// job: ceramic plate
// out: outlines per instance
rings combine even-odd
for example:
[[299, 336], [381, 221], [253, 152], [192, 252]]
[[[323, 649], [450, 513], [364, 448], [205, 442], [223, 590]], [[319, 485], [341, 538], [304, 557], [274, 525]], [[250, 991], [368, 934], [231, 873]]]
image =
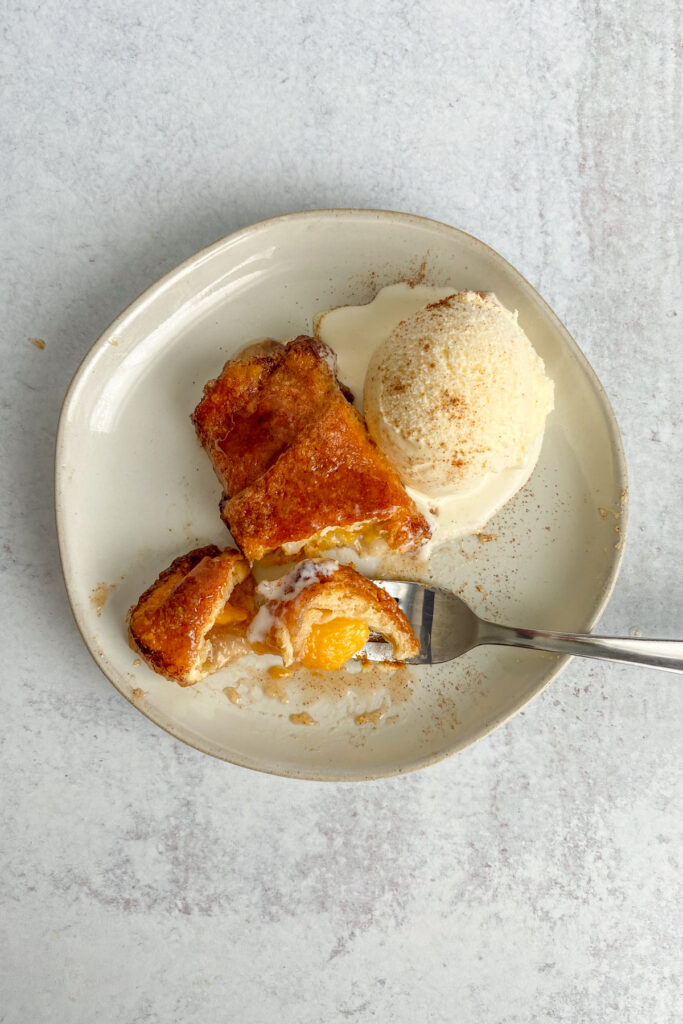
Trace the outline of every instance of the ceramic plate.
[[555, 656], [504, 648], [481, 648], [441, 668], [410, 669], [412, 693], [380, 721], [359, 725], [354, 718], [373, 698], [351, 693], [343, 700], [320, 699], [311, 709], [317, 726], [294, 726], [288, 715], [301, 709], [264, 696], [251, 657], [240, 664], [240, 705], [226, 698], [224, 672], [185, 690], [151, 672], [128, 647], [124, 622], [128, 608], [176, 555], [204, 543], [228, 544], [229, 537], [216, 512], [220, 489], [188, 419], [205, 383], [246, 340], [264, 336], [284, 338], [311, 331], [314, 315], [336, 305], [367, 303], [383, 285], [412, 278], [431, 284], [494, 291], [504, 305], [519, 311], [519, 320], [556, 382], [556, 409], [549, 419], [540, 460], [528, 485], [487, 525], [486, 534], [455, 542], [435, 553], [423, 578], [458, 591], [480, 614], [516, 625], [579, 631], [591, 629], [608, 600], [620, 563], [625, 524], [626, 475], [618, 427], [600, 382], [564, 327], [526, 280], [498, 254], [475, 238], [447, 225], [405, 214], [363, 210], [333, 210], [293, 214], [250, 226], [208, 247], [149, 289], [105, 331], [82, 363], [67, 394], [60, 423], [56, 461], [57, 520], [63, 570], [76, 621], [97, 664], [120, 692], [155, 723], [199, 750], [246, 767], [301, 778], [355, 780], [400, 773], [437, 761], [482, 737], [537, 695], [567, 661]]

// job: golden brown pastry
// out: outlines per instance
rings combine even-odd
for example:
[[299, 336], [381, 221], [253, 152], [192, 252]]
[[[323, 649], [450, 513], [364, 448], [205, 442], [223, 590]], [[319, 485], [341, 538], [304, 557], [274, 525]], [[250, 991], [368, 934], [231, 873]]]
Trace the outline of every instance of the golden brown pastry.
[[226, 496], [231, 497], [255, 482], [300, 435], [313, 424], [333, 395], [340, 392], [335, 370], [336, 357], [328, 347], [316, 339], [302, 336], [285, 345], [271, 341], [269, 351], [263, 352], [263, 342], [258, 345], [256, 354], [249, 355], [249, 350], [226, 364], [219, 378], [206, 383], [203, 398], [191, 416], [200, 441], [209, 455]]
[[312, 669], [329, 670], [339, 668], [362, 649], [371, 633], [380, 635], [392, 645], [395, 660], [402, 661], [418, 655], [420, 646], [408, 620], [394, 599], [382, 589], [350, 567], [329, 559], [309, 559], [297, 564], [288, 575], [278, 580], [260, 584], [256, 595], [264, 600], [248, 630], [249, 641], [258, 649], [280, 654], [285, 666], [297, 663]]
[[276, 350], [228, 362], [218, 380], [209, 382], [192, 418], [200, 440], [209, 454], [225, 492], [220, 513], [250, 563], [271, 552], [287, 557], [300, 551], [313, 555], [334, 546], [361, 544], [381, 536], [391, 548], [400, 551], [412, 550], [430, 537], [429, 526], [407, 494], [395, 471], [370, 438], [365, 425], [336, 376], [336, 357], [328, 346], [316, 339], [302, 336]]
[[131, 644], [153, 670], [185, 686], [190, 685], [249, 652], [246, 630], [255, 612], [254, 599], [255, 584], [248, 564], [240, 553], [232, 549], [221, 550], [213, 544], [192, 551], [176, 559], [143, 594], [128, 615], [129, 637]]

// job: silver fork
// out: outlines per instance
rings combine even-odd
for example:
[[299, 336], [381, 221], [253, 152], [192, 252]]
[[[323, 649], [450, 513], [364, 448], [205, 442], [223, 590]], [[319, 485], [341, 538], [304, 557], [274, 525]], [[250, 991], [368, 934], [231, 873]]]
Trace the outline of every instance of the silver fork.
[[[607, 637], [518, 628], [496, 624], [480, 618], [456, 595], [443, 589], [425, 586], [414, 582], [389, 580], [373, 580], [395, 599], [408, 618], [421, 644], [420, 655], [409, 664], [436, 664], [453, 660], [477, 646], [490, 644], [520, 647], [562, 654], [644, 665], [675, 672], [683, 672], [683, 641]], [[370, 660], [380, 661], [393, 659], [391, 645], [373, 637], [360, 652]]]

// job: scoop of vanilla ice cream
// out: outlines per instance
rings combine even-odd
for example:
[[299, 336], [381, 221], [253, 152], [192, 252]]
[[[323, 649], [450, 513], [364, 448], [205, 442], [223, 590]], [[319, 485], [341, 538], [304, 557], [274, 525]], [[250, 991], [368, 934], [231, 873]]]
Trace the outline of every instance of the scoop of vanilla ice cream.
[[405, 484], [431, 497], [470, 490], [485, 476], [518, 465], [543, 431], [547, 414], [554, 408], [554, 388], [537, 353], [517, 321], [517, 317], [492, 298], [469, 291], [456, 294], [424, 308], [400, 323], [379, 347], [371, 360], [364, 388], [364, 411], [371, 436], [394, 464]]

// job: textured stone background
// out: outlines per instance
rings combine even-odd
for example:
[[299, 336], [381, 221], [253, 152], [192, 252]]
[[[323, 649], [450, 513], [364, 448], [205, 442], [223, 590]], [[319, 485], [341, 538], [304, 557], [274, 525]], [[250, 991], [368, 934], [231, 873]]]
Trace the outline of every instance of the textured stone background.
[[682, 35], [678, 0], [486, 0], [362, 3], [113, 0], [9, 2], [3, 7], [0, 79], [2, 361], [3, 781], [0, 1019], [5, 1022], [345, 1022], [673, 1022], [681, 1019], [681, 680], [651, 671], [576, 663], [523, 714], [461, 756], [412, 777], [353, 787], [298, 783], [233, 769], [178, 744], [133, 710], [96, 671], [73, 625], [60, 577], [53, 526], [52, 459], [59, 404], [77, 364], [106, 323], [158, 276], [221, 234], [277, 212], [327, 206], [378, 206], [417, 212], [458, 225], [495, 246], [532, 281], [567, 324], [604, 381], [623, 430], [631, 478], [631, 524], [624, 569], [602, 627], [683, 636], [681, 383]]

